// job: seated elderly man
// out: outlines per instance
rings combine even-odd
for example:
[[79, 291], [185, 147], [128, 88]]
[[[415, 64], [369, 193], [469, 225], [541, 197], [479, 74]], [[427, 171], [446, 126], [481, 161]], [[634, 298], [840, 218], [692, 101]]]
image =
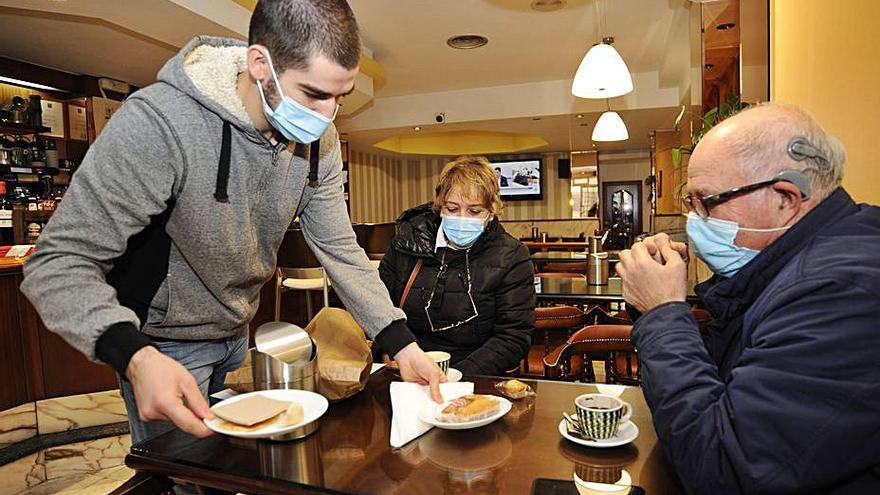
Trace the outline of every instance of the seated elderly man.
[[618, 269], [627, 303], [642, 313], [634, 324], [632, 339], [639, 352], [644, 393], [652, 413], [657, 434], [689, 493], [707, 494], [772, 493], [880, 493], [880, 208], [854, 202], [840, 185], [845, 159], [844, 148], [804, 111], [792, 106], [766, 105], [743, 112], [717, 125], [698, 145], [689, 163], [686, 203], [689, 209], [687, 228], [691, 248], [716, 274], [696, 288], [697, 294], [714, 317], [704, 340], [686, 302], [686, 247], [661, 235], [650, 238], [621, 253]]

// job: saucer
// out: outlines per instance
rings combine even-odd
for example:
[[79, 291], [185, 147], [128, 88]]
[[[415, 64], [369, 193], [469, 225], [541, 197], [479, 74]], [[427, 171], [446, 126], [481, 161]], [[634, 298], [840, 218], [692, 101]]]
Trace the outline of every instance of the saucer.
[[619, 425], [618, 430], [618, 434], [609, 439], [599, 440], [587, 440], [573, 436], [568, 431], [565, 419], [561, 419], [558, 429], [561, 435], [568, 440], [577, 444], [597, 448], [606, 448], [624, 445], [631, 442], [637, 438], [639, 433], [638, 427], [631, 421], [627, 421]]
[[449, 368], [446, 374], [447, 376], [447, 382], [450, 383], [459, 382], [463, 377], [462, 372], [454, 368]]

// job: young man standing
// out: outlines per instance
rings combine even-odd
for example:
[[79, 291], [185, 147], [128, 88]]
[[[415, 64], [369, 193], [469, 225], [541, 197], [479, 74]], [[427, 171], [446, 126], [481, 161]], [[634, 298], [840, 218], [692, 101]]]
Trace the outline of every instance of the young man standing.
[[361, 51], [357, 25], [346, 0], [261, 0], [251, 20], [248, 44], [232, 40], [197, 36], [160, 70], [157, 82], [130, 96], [90, 149], [60, 207], [41, 236], [36, 251], [25, 268], [23, 289], [48, 327], [93, 360], [110, 364], [120, 375], [134, 443], [168, 430], [162, 419], [198, 437], [211, 434], [200, 419], [211, 415], [205, 396], [221, 388], [226, 372], [240, 366], [247, 342], [248, 326], [258, 307], [260, 287], [274, 274], [277, 252], [290, 222], [298, 216], [310, 247], [327, 270], [342, 300], [368, 334], [399, 361], [404, 379], [430, 384], [439, 401], [438, 383], [445, 379], [437, 366], [419, 349], [401, 311], [394, 307], [383, 284], [355, 240], [342, 195], [340, 146], [333, 121], [341, 98], [352, 91]]

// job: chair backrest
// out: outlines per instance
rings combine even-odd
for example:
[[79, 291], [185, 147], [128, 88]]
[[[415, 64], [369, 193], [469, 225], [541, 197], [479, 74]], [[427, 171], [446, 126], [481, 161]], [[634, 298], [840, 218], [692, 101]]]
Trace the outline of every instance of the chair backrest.
[[606, 382], [639, 385], [639, 371], [635, 348], [630, 340], [631, 325], [590, 325], [579, 330], [562, 345], [544, 357], [545, 377], [554, 379], [596, 382], [592, 366], [592, 359], [605, 361]]
[[587, 261], [580, 261], [576, 262], [549, 262], [544, 264], [541, 268], [542, 272], [561, 273], [576, 273], [583, 274], [587, 273]]
[[352, 226], [356, 236], [357, 242], [365, 251], [370, 259], [381, 259], [385, 252], [389, 249], [391, 241], [396, 232], [396, 223], [385, 223], [353, 224]]
[[585, 313], [586, 321], [586, 325], [632, 325], [632, 321], [628, 314], [624, 311], [620, 311], [612, 313], [599, 306], [595, 306]]
[[285, 234], [278, 252], [277, 266], [288, 268], [319, 268], [321, 265], [307, 244], [301, 228], [288, 228]]
[[585, 273], [561, 272], [538, 272], [540, 273], [535, 273], [534, 277], [545, 278], [579, 278], [586, 279]]
[[535, 307], [535, 328], [538, 330], [560, 330], [577, 329], [583, 326], [585, 322], [585, 316], [583, 311], [579, 308], [572, 306], [554, 306], [550, 307]]

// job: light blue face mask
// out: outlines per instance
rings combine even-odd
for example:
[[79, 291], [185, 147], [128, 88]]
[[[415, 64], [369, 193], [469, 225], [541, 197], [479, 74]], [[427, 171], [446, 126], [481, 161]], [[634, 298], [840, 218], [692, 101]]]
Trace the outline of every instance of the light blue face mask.
[[457, 247], [468, 247], [474, 243], [483, 232], [485, 227], [486, 219], [482, 218], [473, 218], [457, 216], [441, 216], [441, 226], [446, 237], [450, 241]]
[[269, 123], [288, 140], [306, 144], [319, 140], [336, 115], [335, 111], [333, 118], [329, 118], [300, 104], [293, 99], [284, 95], [269, 54], [265, 54], [270, 67], [275, 85], [281, 100], [277, 107], [273, 110], [265, 97], [261, 81], [258, 81], [258, 89], [262, 100], [264, 112]]
[[790, 226], [767, 229], [741, 228], [737, 222], [712, 218], [703, 218], [692, 212], [687, 215], [686, 230], [691, 243], [691, 247], [699, 258], [706, 263], [713, 272], [728, 278], [735, 276], [741, 268], [750, 262], [760, 252], [753, 249], [737, 246], [733, 243], [739, 231], [756, 232], [773, 232], [787, 230]]

